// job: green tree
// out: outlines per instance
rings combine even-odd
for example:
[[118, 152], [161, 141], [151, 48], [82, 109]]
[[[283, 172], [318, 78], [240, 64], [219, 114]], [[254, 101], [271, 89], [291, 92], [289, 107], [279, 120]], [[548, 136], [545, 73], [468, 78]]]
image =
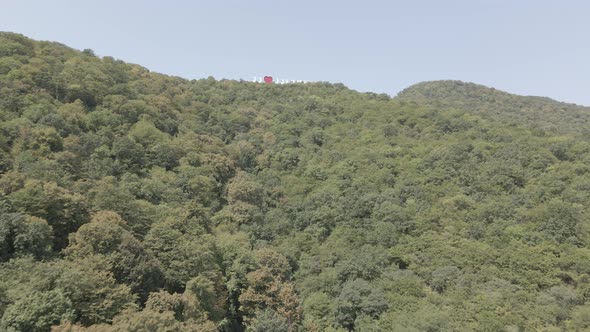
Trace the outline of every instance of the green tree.
[[160, 263], [144, 248], [143, 244], [134, 237], [132, 233], [125, 229], [126, 223], [118, 214], [108, 211], [100, 211], [93, 216], [90, 223], [83, 225], [74, 233], [70, 235], [70, 245], [63, 251], [66, 256], [74, 262], [86, 259], [88, 256], [99, 255], [107, 260], [110, 266], [114, 277], [118, 282], [128, 285], [134, 294], [138, 294], [141, 300], [146, 300], [149, 293], [158, 289], [164, 285], [164, 277], [160, 269]]
[[80, 194], [71, 191], [61, 187], [53, 182], [43, 182], [36, 180], [27, 180], [23, 188], [12, 193], [8, 197], [9, 200], [18, 211], [37, 217], [45, 219], [49, 225], [53, 229], [54, 237], [54, 242], [53, 247], [58, 250], [66, 246], [67, 242], [67, 237], [70, 232], [74, 231], [88, 219], [87, 204], [86, 198]]
[[34, 291], [18, 300], [9, 307], [4, 313], [0, 322], [0, 327], [5, 330], [13, 329], [17, 331], [46, 332], [54, 325], [58, 325], [61, 322], [75, 320], [75, 312], [71, 300], [60, 290], [51, 290], [44, 292]]
[[369, 283], [361, 279], [355, 279], [344, 284], [337, 299], [336, 306], [337, 314], [336, 318], [338, 323], [342, 326], [350, 330], [354, 328], [357, 317], [364, 314], [370, 317], [376, 318], [387, 309], [388, 305], [383, 295], [378, 289], [374, 289]]
[[155, 224], [151, 228], [144, 241], [145, 245], [154, 255], [161, 262], [166, 281], [167, 288], [172, 291], [179, 291], [183, 289], [188, 281], [197, 276], [204, 273], [218, 271], [219, 268], [216, 261], [216, 252], [212, 236], [205, 234], [198, 226], [193, 224], [194, 228], [188, 229], [177, 222], [171, 220], [164, 222]]

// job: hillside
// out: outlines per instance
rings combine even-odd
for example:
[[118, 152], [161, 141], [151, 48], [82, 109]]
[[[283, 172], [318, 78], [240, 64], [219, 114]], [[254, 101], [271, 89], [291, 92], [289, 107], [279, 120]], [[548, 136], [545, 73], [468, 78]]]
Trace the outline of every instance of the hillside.
[[545, 97], [527, 97], [515, 95], [480, 85], [458, 81], [433, 81], [420, 83], [412, 86], [399, 93], [396, 99], [402, 102], [410, 102], [442, 108], [449, 109], [467, 110], [471, 113], [505, 122], [507, 125], [516, 124], [533, 129], [537, 135], [547, 132], [552, 135], [572, 135], [590, 137], [590, 107], [586, 107], [558, 102]]
[[58, 43], [35, 41], [14, 33], [0, 33], [0, 330], [13, 331], [581, 331], [590, 328], [590, 223], [588, 212], [590, 190], [590, 137], [587, 132], [588, 109], [543, 98], [517, 96], [469, 83], [429, 82], [412, 86], [395, 97], [355, 92], [340, 84], [319, 83], [275, 85], [212, 79], [190, 80], [158, 74], [110, 57], [98, 57], [90, 50], [79, 52]]

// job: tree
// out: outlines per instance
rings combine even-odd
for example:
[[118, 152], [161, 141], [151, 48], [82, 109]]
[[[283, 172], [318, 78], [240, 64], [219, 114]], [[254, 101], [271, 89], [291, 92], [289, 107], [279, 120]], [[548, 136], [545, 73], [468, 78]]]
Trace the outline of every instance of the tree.
[[540, 209], [538, 217], [540, 222], [540, 229], [549, 237], [561, 243], [568, 241], [576, 242], [584, 239], [584, 235], [582, 231], [579, 227], [582, 223], [582, 215], [581, 206], [564, 202], [558, 199], [554, 199], [543, 205]]
[[85, 259], [89, 256], [98, 255], [106, 259], [110, 266], [114, 277], [118, 282], [128, 285], [134, 294], [138, 294], [141, 300], [145, 301], [149, 293], [158, 289], [164, 285], [164, 276], [160, 269], [160, 264], [145, 248], [142, 243], [135, 238], [132, 233], [125, 229], [126, 223], [117, 213], [109, 211], [99, 211], [93, 217], [90, 223], [83, 225], [74, 233], [70, 235], [70, 244], [64, 251], [65, 256], [74, 262]]
[[435, 291], [439, 292], [443, 292], [448, 288], [453, 285], [453, 283], [457, 280], [460, 273], [459, 269], [455, 266], [446, 266], [435, 269], [432, 273], [432, 277], [431, 286]]
[[302, 317], [302, 313], [298, 297], [293, 286], [289, 281], [290, 273], [290, 267], [287, 260], [281, 255], [269, 249], [261, 249], [255, 253], [256, 260], [258, 267], [256, 270], [249, 272], [246, 276], [248, 288], [240, 294], [239, 299], [241, 304], [240, 309], [250, 321], [258, 310], [270, 309], [275, 311], [281, 315], [288, 323], [289, 329], [293, 329], [295, 325], [299, 324]]
[[291, 331], [289, 324], [286, 319], [282, 316], [271, 310], [265, 308], [265, 310], [257, 312], [251, 324], [247, 327], [246, 331], [251, 332], [263, 332], [270, 331], [283, 332], [287, 332]]
[[[198, 301], [203, 310], [207, 312], [208, 318], [213, 321], [218, 322], [222, 320], [227, 310], [226, 306], [227, 296], [227, 292], [223, 283], [221, 274], [208, 273], [204, 275], [200, 275], [193, 278], [187, 283], [185, 293], [194, 296]], [[207, 274], [211, 277], [205, 277]]]
[[[72, 192], [59, 186], [53, 182], [43, 182], [36, 180], [27, 180], [23, 188], [10, 194], [8, 199], [18, 211], [46, 220], [53, 230], [54, 241], [53, 245], [54, 249], [59, 250], [67, 245], [67, 237], [70, 232], [74, 231], [81, 225], [87, 221], [88, 215], [86, 198], [78, 193]], [[41, 225], [37, 221], [36, 225]]]
[[75, 319], [75, 312], [71, 300], [59, 289], [44, 292], [34, 291], [26, 296], [21, 298], [11, 305], [4, 313], [0, 322], [0, 327], [6, 331], [12, 328], [16, 331], [46, 332], [52, 326], [64, 321], [70, 321]]
[[65, 296], [70, 299], [75, 315], [75, 321], [79, 322], [84, 325], [89, 325], [99, 323], [109, 323], [120, 312], [125, 309], [135, 307], [136, 298], [131, 292], [129, 286], [117, 284], [110, 270], [108, 262], [99, 256], [87, 256], [85, 260], [81, 260], [73, 262], [68, 262], [60, 276], [55, 281], [55, 287], [62, 290]]
[[141, 118], [131, 129], [129, 133], [130, 138], [136, 142], [140, 144], [145, 148], [159, 144], [165, 143], [168, 139], [168, 135], [157, 129], [153, 123], [145, 118]]
[[172, 291], [180, 291], [185, 288], [188, 281], [201, 274], [209, 272], [216, 272], [219, 268], [216, 261], [216, 252], [212, 237], [202, 233], [202, 229], [193, 224], [193, 229], [186, 229], [181, 223], [170, 220], [169, 221], [158, 223], [152, 226], [144, 241], [146, 246], [162, 264], [162, 270], [165, 276], [167, 288]]
[[387, 309], [388, 305], [383, 295], [379, 290], [375, 289], [367, 282], [361, 279], [355, 279], [344, 284], [340, 293], [337, 299], [336, 306], [337, 314], [336, 318], [338, 323], [342, 326], [350, 330], [354, 329], [356, 318], [363, 314], [373, 318], [377, 318], [383, 312]]
[[44, 219], [39, 218], [32, 216], [28, 216], [18, 228], [20, 228], [16, 233], [14, 240], [14, 244], [15, 252], [21, 255], [31, 255], [37, 259], [40, 259], [50, 257], [52, 253], [53, 235], [53, 230]]
[[94, 211], [104, 210], [105, 211], [112, 211], [118, 213], [127, 223], [129, 229], [137, 238], [142, 238], [148, 231], [152, 222], [154, 213], [151, 205], [136, 199], [131, 192], [129, 187], [125, 183], [121, 183], [111, 176], [108, 176], [98, 181], [95, 186], [89, 190], [89, 194]]
[[254, 180], [252, 176], [245, 172], [238, 172], [234, 178], [233, 177], [227, 187], [228, 193], [228, 202], [231, 204], [241, 202], [253, 205], [258, 207], [262, 206], [264, 192], [262, 186]]
[[5, 261], [16, 256], [30, 255], [37, 259], [48, 257], [52, 254], [53, 234], [52, 228], [48, 225], [46, 221], [40, 218], [29, 216], [25, 216], [19, 213], [12, 213], [8, 212], [6, 207], [0, 207], [0, 261]]
[[581, 306], [577, 307], [573, 310], [571, 322], [568, 325], [569, 328], [574, 331], [582, 331], [587, 330], [590, 326], [590, 310], [586, 304], [585, 306]]

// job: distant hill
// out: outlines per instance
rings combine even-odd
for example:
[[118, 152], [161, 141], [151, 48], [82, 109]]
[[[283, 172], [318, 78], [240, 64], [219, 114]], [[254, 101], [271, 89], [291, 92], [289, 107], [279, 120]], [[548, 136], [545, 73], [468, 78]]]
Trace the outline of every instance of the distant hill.
[[578, 135], [590, 135], [590, 108], [556, 101], [545, 97], [539, 97], [519, 96], [477, 84], [458, 81], [430, 81], [416, 84], [400, 92], [396, 99], [402, 102], [412, 102], [447, 109], [452, 108], [475, 113], [489, 118], [493, 117], [506, 123], [516, 123], [542, 131], [546, 131], [553, 134], [564, 134], [574, 132]]
[[107, 56], [99, 57], [91, 50], [78, 51], [58, 43], [32, 40], [20, 34], [1, 32], [0, 37], [0, 331], [54, 332], [111, 331], [584, 331], [590, 330], [590, 143], [587, 108], [536, 97], [522, 97], [470, 83], [454, 81], [426, 82], [411, 86], [394, 98], [384, 94], [358, 93], [339, 83], [267, 84], [209, 78], [190, 80], [151, 72], [145, 68]]

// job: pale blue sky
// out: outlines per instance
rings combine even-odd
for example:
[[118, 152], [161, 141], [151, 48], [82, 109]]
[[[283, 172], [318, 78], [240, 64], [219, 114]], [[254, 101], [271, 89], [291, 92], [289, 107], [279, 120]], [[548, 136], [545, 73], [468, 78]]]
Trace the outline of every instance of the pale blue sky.
[[487, 85], [518, 94], [547, 96], [562, 101], [590, 105], [590, 1], [505, 0], [391, 1], [312, 1], [308, 0], [286, 1], [275, 0], [261, 1], [138, 1], [108, 0], [94, 1], [38, 0], [0, 0], [0, 30], [18, 32], [35, 39], [58, 41], [78, 49], [91, 48], [100, 56], [107, 55], [144, 66], [154, 71], [190, 78], [208, 77], [251, 80], [255, 76], [269, 75], [288, 79], [339, 82], [359, 91], [384, 92], [393, 95], [409, 85], [425, 80], [458, 79]]

